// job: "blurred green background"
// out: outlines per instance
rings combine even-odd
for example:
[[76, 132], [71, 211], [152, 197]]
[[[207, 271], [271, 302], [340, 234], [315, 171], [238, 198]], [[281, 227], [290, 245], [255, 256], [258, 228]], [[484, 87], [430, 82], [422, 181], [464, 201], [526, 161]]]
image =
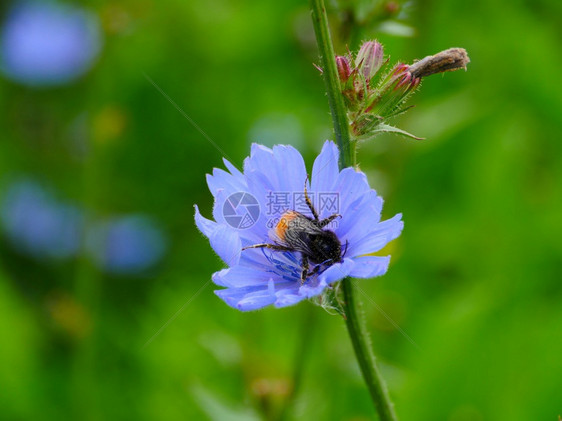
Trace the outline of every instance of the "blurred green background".
[[[310, 166], [325, 139], [333, 136], [323, 81], [313, 65], [318, 59], [306, 1], [165, 0], [98, 1], [83, 2], [100, 20], [104, 43], [92, 68], [76, 80], [54, 87], [34, 87], [0, 76], [0, 200], [8, 207], [10, 186], [21, 179], [32, 180], [55, 200], [83, 209], [83, 222], [95, 232], [96, 222], [125, 215], [143, 215], [157, 226], [165, 249], [154, 264], [133, 273], [109, 272], [85, 251], [66, 257], [40, 256], [24, 251], [10, 235], [5, 210], [0, 247], [0, 419], [39, 419], [232, 420], [277, 419], [283, 406], [285, 419], [360, 420], [376, 417], [341, 319], [307, 302], [284, 310], [269, 309], [244, 314], [228, 307], [214, 295], [210, 275], [223, 266], [193, 223], [193, 204], [198, 203], [204, 215], [211, 216], [212, 200], [204, 175], [222, 164], [222, 154], [150, 83], [151, 79], [240, 167], [252, 142], [293, 144], [303, 152]], [[557, 78], [562, 62], [562, 3], [554, 0], [475, 2], [418, 0], [407, 4], [345, 1], [330, 4], [337, 51], [344, 54], [346, 42], [354, 50], [361, 39], [379, 38], [391, 60], [409, 62], [450, 47], [466, 47], [471, 59], [468, 71], [429, 77], [409, 103], [417, 106], [395, 123], [426, 140], [418, 142], [388, 135], [362, 146], [358, 158], [372, 185], [385, 197], [384, 218], [404, 212], [405, 231], [388, 249], [394, 259], [386, 276], [360, 283], [371, 300], [363, 300], [369, 332], [401, 420], [557, 420], [562, 411], [562, 87]], [[9, 1], [0, 6], [3, 21], [9, 14]], [[368, 21], [371, 9], [383, 21]], [[355, 20], [365, 24], [354, 29], [348, 25]]]

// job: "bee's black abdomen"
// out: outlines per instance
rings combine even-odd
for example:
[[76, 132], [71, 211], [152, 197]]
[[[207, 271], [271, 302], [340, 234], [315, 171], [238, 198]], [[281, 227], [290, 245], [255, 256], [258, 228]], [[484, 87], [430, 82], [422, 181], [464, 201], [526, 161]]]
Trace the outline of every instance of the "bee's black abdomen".
[[341, 243], [334, 232], [326, 230], [319, 234], [310, 235], [310, 240], [309, 244], [312, 252], [308, 257], [310, 261], [316, 264], [327, 262], [333, 263], [341, 261]]

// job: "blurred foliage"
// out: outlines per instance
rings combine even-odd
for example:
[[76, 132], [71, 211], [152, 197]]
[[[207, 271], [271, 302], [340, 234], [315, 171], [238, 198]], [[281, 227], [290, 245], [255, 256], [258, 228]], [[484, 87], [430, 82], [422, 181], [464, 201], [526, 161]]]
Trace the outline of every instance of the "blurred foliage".
[[[229, 308], [212, 293], [211, 274], [222, 266], [192, 221], [194, 202], [209, 216], [212, 204], [203, 176], [221, 163], [222, 154], [147, 79], [153, 81], [240, 167], [252, 141], [295, 144], [311, 162], [325, 138], [331, 137], [331, 124], [322, 80], [312, 63], [318, 61], [307, 5], [303, 2], [136, 0], [113, 2], [101, 0], [84, 3], [102, 19], [105, 41], [96, 67], [78, 81], [59, 88], [31, 89], [0, 78], [0, 192], [20, 175], [37, 179], [60, 199], [85, 205], [92, 218], [140, 212], [159, 220], [169, 239], [168, 253], [161, 263], [140, 276], [106, 275], [81, 256], [66, 261], [38, 261], [17, 252], [5, 238], [1, 240], [0, 299], [0, 419], [203, 419], [224, 420], [273, 418], [293, 388], [296, 370], [299, 383], [286, 419], [371, 419], [375, 414], [358, 370], [342, 320], [306, 303], [284, 310], [269, 309], [245, 315]], [[399, 120], [401, 127], [428, 139], [417, 143], [388, 135], [363, 145], [358, 156], [373, 185], [386, 199], [385, 217], [402, 211], [406, 225], [402, 236], [391, 245], [392, 267], [386, 276], [360, 284], [371, 300], [363, 300], [369, 329], [398, 412], [402, 420], [556, 420], [562, 412], [562, 332], [562, 142], [562, 88], [552, 71], [562, 67], [560, 3], [555, 0], [476, 2], [418, 0], [398, 7], [396, 22], [413, 32], [412, 38], [381, 31], [380, 22], [338, 31], [337, 53], [345, 53], [346, 41], [353, 49], [361, 39], [378, 37], [393, 61], [412, 61], [454, 46], [466, 48], [472, 60], [467, 71], [428, 78], [410, 103], [417, 106]], [[347, 12], [332, 14], [335, 29], [368, 16], [366, 3], [340, 2]], [[416, 346], [389, 322], [373, 302], [404, 330]], [[309, 342], [302, 347], [303, 331]]]

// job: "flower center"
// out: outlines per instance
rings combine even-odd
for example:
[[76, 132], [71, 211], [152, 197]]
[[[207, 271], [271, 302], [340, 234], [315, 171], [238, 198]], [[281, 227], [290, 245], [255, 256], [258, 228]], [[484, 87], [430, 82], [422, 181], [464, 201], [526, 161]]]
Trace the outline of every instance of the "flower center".
[[[271, 264], [270, 266], [265, 269], [268, 272], [273, 273], [285, 280], [293, 282], [293, 281], [300, 282], [301, 280], [302, 267], [301, 262], [293, 252], [269, 252], [265, 249], [261, 249], [262, 253]], [[319, 270], [317, 270], [312, 274], [307, 277], [305, 283], [311, 282], [317, 278], [328, 266], [322, 263], [321, 264], [310, 267], [309, 272], [313, 270], [316, 266], [320, 266]]]

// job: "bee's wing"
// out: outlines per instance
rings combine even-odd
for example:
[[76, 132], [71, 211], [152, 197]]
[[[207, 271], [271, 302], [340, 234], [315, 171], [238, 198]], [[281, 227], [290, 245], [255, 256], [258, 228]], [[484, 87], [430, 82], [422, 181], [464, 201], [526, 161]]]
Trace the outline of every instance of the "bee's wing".
[[271, 241], [276, 244], [288, 247], [289, 246], [278, 234], [277, 228], [275, 227], [273, 228], [272, 228], [268, 231], [268, 235]]
[[295, 223], [298, 227], [304, 224], [309, 221], [305, 216], [295, 211], [287, 211], [280, 217], [275, 226], [268, 231], [268, 235], [271, 241], [279, 245], [282, 245], [288, 247], [292, 246], [286, 241], [285, 236], [290, 227], [294, 227]]
[[289, 234], [290, 239], [286, 239], [286, 241], [290, 243], [292, 248], [301, 252], [307, 255], [309, 255], [313, 254], [313, 252], [306, 238], [307, 237], [303, 238], [303, 233], [299, 233], [301, 234], [293, 235]]
[[296, 250], [308, 255], [313, 255], [314, 253], [310, 246], [310, 239], [311, 235], [317, 235], [322, 234], [322, 230], [315, 225], [308, 223], [310, 224], [305, 224], [294, 230], [288, 230], [285, 234], [285, 243]]
[[306, 254], [313, 254], [309, 244], [310, 235], [318, 234], [322, 234], [322, 229], [313, 223], [311, 219], [295, 211], [292, 211], [285, 214], [285, 226], [281, 222], [274, 228], [269, 231], [269, 238], [275, 243]]

